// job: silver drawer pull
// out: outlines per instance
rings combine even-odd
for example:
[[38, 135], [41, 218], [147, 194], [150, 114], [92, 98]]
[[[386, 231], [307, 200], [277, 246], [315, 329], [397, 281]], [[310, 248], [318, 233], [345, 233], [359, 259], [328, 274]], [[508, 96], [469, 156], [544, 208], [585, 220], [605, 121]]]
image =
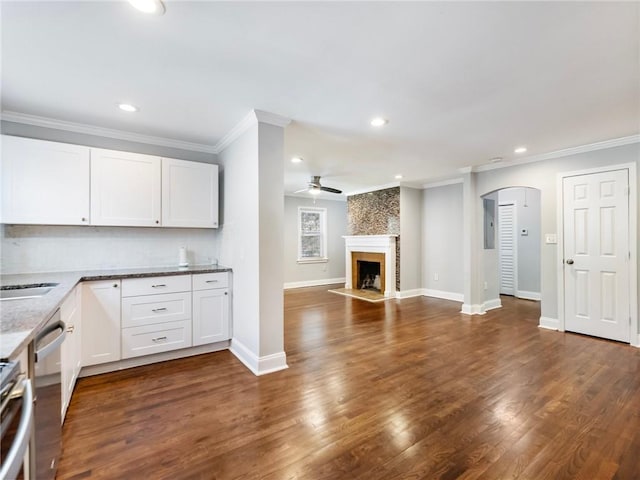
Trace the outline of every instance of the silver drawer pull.
[[152, 288], [166, 287], [168, 285], [164, 284], [155, 284], [157, 285], [152, 285]]
[[167, 311], [167, 308], [165, 307], [160, 308], [152, 309], [152, 312], [156, 312]]
[[167, 339], [166, 335], [161, 337], [153, 338], [152, 339], [153, 342], [157, 342], [166, 341]]
[[218, 283], [218, 280], [209, 280], [204, 283]]

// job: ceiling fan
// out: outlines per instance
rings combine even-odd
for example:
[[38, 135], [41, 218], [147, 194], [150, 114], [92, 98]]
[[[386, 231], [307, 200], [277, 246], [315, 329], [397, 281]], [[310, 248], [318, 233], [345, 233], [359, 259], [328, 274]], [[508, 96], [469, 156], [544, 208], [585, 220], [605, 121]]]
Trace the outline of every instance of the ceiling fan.
[[307, 191], [312, 194], [318, 194], [322, 191], [324, 191], [332, 193], [341, 194], [342, 191], [334, 188], [322, 186], [320, 182], [320, 176], [312, 176], [311, 180], [308, 184], [308, 187], [294, 192], [295, 193], [299, 193]]

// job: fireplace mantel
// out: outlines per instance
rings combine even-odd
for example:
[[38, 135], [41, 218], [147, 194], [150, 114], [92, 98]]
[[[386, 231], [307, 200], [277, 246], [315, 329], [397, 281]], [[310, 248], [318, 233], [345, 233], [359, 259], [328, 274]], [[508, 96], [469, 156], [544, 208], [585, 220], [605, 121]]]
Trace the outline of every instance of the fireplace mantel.
[[398, 235], [359, 235], [357, 236], [342, 236], [345, 240], [345, 264], [346, 270], [345, 275], [346, 279], [345, 288], [349, 289], [354, 288], [352, 285], [352, 271], [351, 252], [360, 252], [383, 253], [385, 256], [385, 274], [384, 297], [396, 297], [395, 283], [396, 275], [396, 239]]

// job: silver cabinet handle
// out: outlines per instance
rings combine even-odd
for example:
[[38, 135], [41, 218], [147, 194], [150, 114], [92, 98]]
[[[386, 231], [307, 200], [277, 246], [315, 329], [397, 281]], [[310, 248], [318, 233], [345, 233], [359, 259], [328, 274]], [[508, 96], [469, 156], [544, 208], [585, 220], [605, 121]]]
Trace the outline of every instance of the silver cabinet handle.
[[218, 280], [208, 280], [204, 283], [218, 283]]
[[118, 284], [116, 282], [114, 285], [113, 283], [113, 288], [118, 288]]
[[22, 394], [23, 402], [19, 425], [11, 447], [4, 459], [0, 472], [0, 479], [16, 478], [19, 472], [22, 467], [24, 455], [29, 442], [33, 425], [33, 417], [34, 406], [32, 385], [30, 379], [23, 379], [23, 390]]
[[574, 264], [574, 260], [572, 259], [567, 259], [566, 262], [566, 264], [570, 265]]
[[165, 311], [168, 309], [165, 307], [160, 308], [152, 309], [152, 312], [158, 312]]
[[152, 288], [155, 288], [166, 287], [166, 284], [155, 284], [157, 285], [152, 285]]
[[67, 327], [66, 331], [69, 333], [73, 333], [75, 328], [74, 325], [71, 325]]
[[166, 341], [167, 339], [167, 337], [165, 336], [160, 337], [152, 338], [152, 341], [155, 342]]

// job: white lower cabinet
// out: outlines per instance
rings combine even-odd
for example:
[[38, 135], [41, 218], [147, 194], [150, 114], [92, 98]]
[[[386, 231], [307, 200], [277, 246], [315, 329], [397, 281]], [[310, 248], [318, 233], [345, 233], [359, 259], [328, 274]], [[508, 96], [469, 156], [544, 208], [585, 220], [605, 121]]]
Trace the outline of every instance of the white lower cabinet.
[[121, 309], [120, 280], [86, 282], [82, 284], [82, 317], [84, 321], [82, 331], [82, 366], [89, 366], [121, 360]]
[[[190, 276], [152, 277], [137, 279], [123, 279], [122, 318], [122, 358], [129, 358], [174, 350], [192, 346], [191, 330], [192, 298]], [[127, 296], [139, 293], [145, 294]], [[160, 291], [167, 293], [154, 293]]]
[[193, 345], [195, 346], [227, 340], [231, 338], [231, 330], [230, 326], [228, 276], [227, 272], [193, 275]]
[[70, 403], [72, 395], [82, 364], [81, 314], [81, 286], [77, 286], [67, 299], [63, 303], [60, 310], [61, 320], [65, 323], [67, 331], [67, 336], [61, 347], [61, 367], [62, 399], [61, 407], [62, 419], [64, 421], [67, 409]]

